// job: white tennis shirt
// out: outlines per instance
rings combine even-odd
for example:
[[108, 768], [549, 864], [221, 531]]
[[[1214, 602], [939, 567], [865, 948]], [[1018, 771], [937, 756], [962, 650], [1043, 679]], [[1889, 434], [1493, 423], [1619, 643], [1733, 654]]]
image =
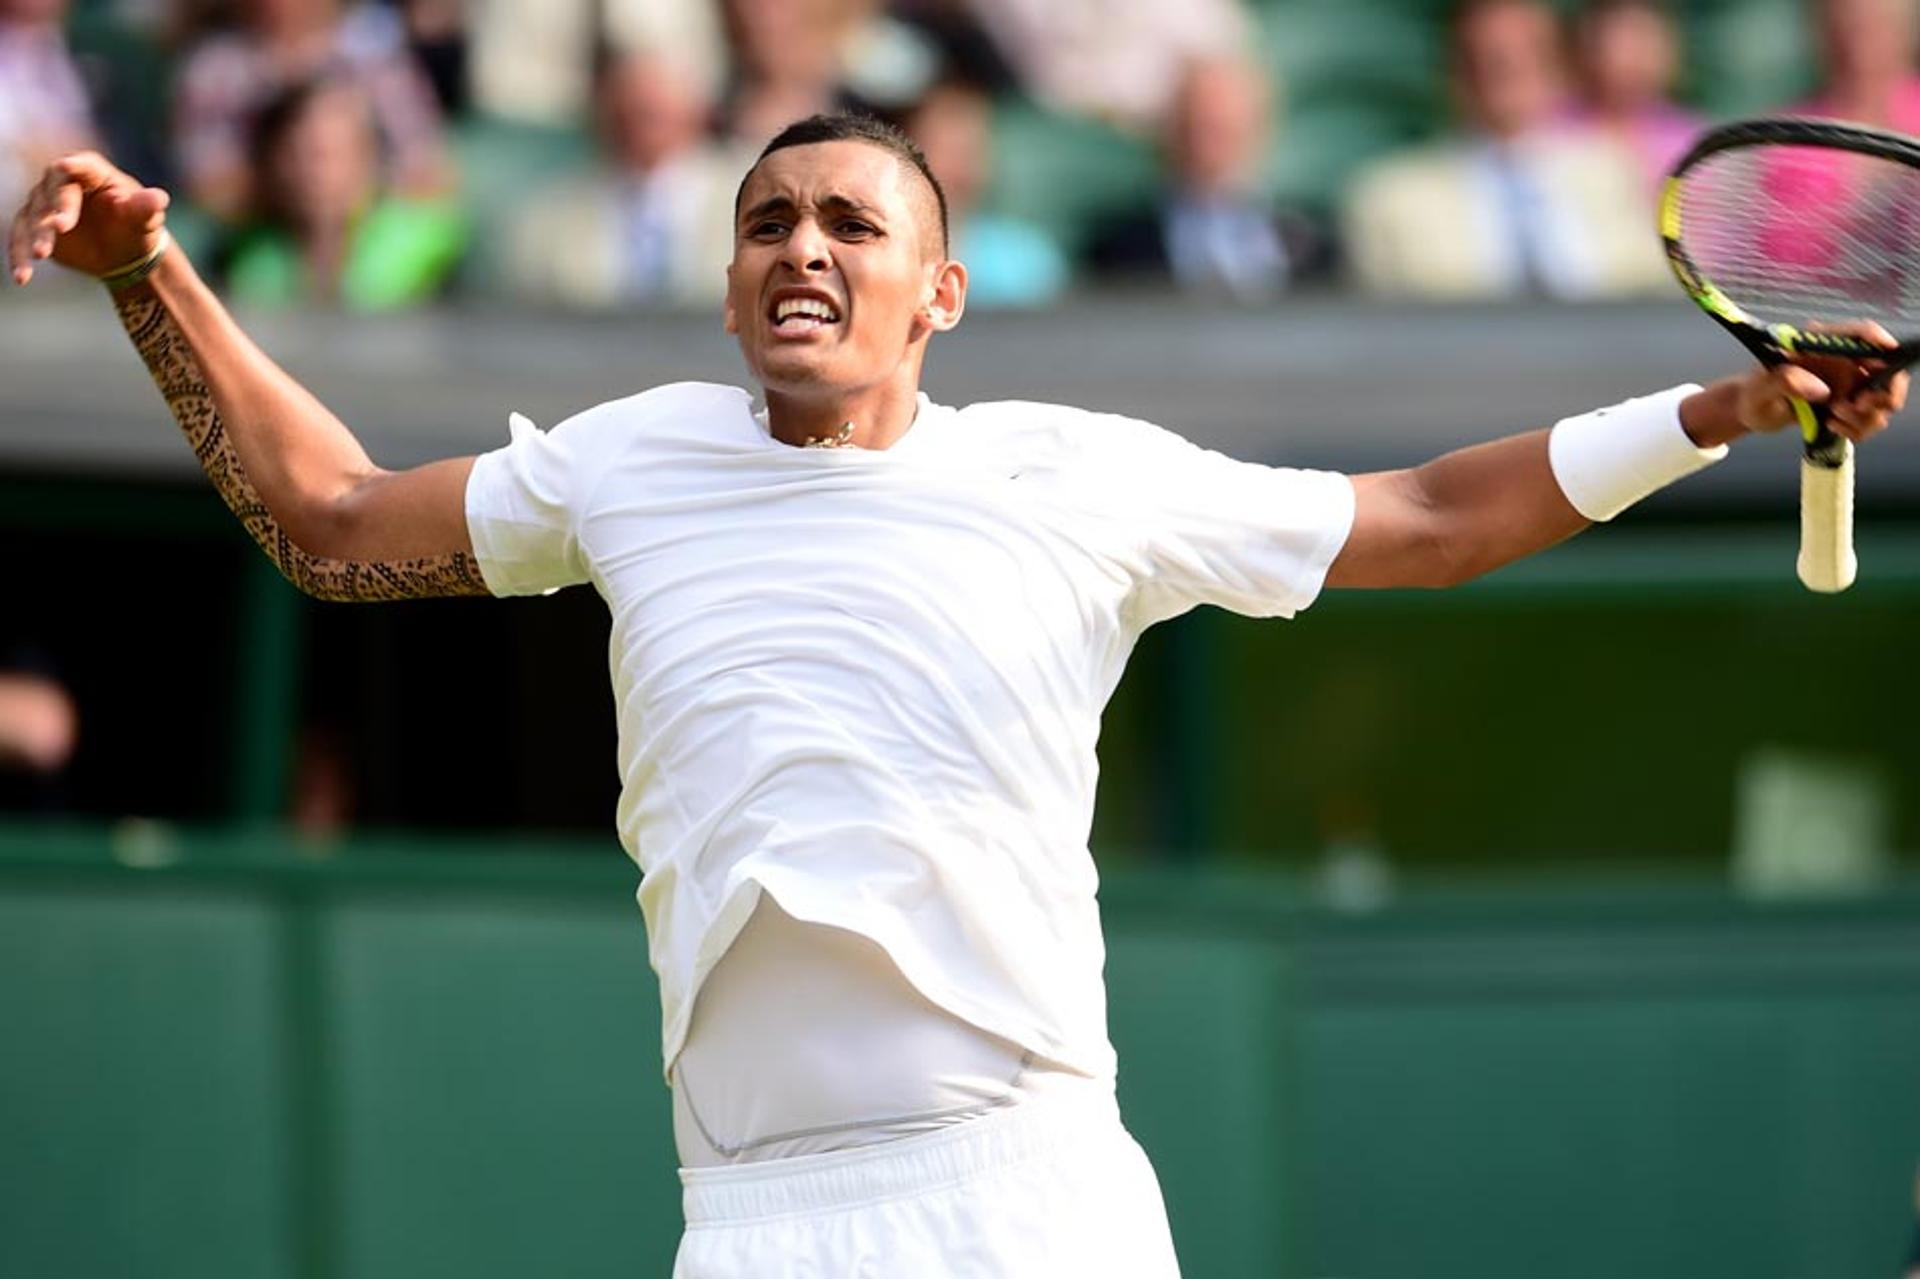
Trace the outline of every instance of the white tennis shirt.
[[683, 382], [592, 408], [545, 433], [519, 426], [510, 445], [478, 458], [465, 497], [475, 555], [494, 594], [530, 594], [590, 581], [611, 608], [610, 665], [619, 727], [619, 837], [644, 874], [638, 893], [663, 1000], [663, 1057], [670, 1068], [684, 1040], [696, 992], [766, 889], [795, 918], [851, 929], [878, 942], [928, 998], [982, 1028], [1089, 1075], [1111, 1077], [1094, 864], [1088, 850], [1100, 715], [1143, 628], [1205, 602], [1253, 616], [1289, 616], [1313, 601], [1353, 522], [1354, 492], [1344, 475], [1242, 464], [1141, 421], [1024, 401], [944, 408], [921, 396], [912, 428], [888, 450], [794, 448], [773, 438], [743, 389]]

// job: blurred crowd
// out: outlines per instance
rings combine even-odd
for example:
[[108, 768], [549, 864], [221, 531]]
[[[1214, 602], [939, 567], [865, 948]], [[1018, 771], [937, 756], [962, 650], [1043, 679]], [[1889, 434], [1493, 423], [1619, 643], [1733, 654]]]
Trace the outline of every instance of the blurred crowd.
[[[1285, 94], [1260, 31], [1279, 0], [298, 0], [0, 0], [0, 202], [10, 207], [48, 156], [91, 145], [177, 195], [176, 231], [227, 293], [246, 304], [324, 304], [365, 311], [406, 306], [458, 292], [584, 309], [707, 306], [721, 292], [735, 186], [759, 146], [785, 123], [814, 111], [855, 106], [900, 123], [917, 139], [947, 187], [976, 306], [1039, 306], [1072, 286], [1127, 281], [1259, 302], [1295, 287], [1334, 283], [1395, 296], [1594, 298], [1670, 288], [1650, 221], [1656, 182], [1704, 123], [1674, 97], [1686, 56], [1674, 15], [1658, 0], [1468, 0], [1433, 12], [1446, 97], [1417, 140], [1350, 160], [1324, 200], [1276, 200], [1270, 173], [1289, 154]], [[1782, 108], [1920, 130], [1911, 0], [1807, 0], [1807, 28], [1821, 74], [1811, 96]], [[1068, 124], [1151, 157], [1158, 178], [1063, 230], [1006, 199], [995, 169], [1015, 144], [1001, 125], [1012, 108]]]

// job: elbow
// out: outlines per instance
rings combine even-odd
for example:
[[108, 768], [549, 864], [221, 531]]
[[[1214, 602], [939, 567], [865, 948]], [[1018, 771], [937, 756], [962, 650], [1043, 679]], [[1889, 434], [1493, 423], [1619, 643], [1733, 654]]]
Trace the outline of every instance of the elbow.
[[1449, 589], [1466, 584], [1480, 575], [1477, 570], [1450, 564], [1436, 566], [1410, 584], [1417, 589], [1436, 591]]
[[364, 598], [349, 564], [338, 559], [317, 554], [299, 537], [285, 527], [269, 520], [247, 520], [247, 525], [256, 543], [281, 575], [296, 589], [308, 597], [327, 602], [344, 602]]
[[323, 569], [324, 562], [306, 549], [289, 531], [281, 526], [256, 531], [256, 538], [262, 550], [283, 578], [303, 595], [318, 600], [332, 602], [342, 598], [337, 592], [337, 585]]
[[269, 554], [285, 573], [289, 560], [313, 557], [338, 558], [352, 537], [352, 515], [337, 504], [316, 503], [296, 509], [283, 510], [278, 519], [268, 518], [264, 531], [270, 543]]
[[1415, 547], [1410, 559], [1415, 568], [1413, 585], [1423, 589], [1439, 590], [1459, 586], [1481, 575], [1487, 568], [1473, 544], [1470, 526], [1447, 511], [1422, 488], [1418, 494], [1419, 519], [1416, 524]]
[[1478, 579], [1510, 562], [1518, 556], [1490, 539], [1483, 528], [1477, 528], [1469, 522], [1465, 526], [1441, 524], [1431, 537], [1423, 559], [1427, 567], [1426, 580], [1420, 584], [1433, 590], [1460, 586]]
[[363, 574], [355, 571], [358, 566], [335, 561], [320, 560], [295, 552], [291, 558], [275, 557], [275, 563], [284, 578], [302, 594], [317, 601], [328, 603], [348, 603], [363, 602], [386, 597], [371, 589]]
[[326, 559], [343, 560], [366, 558], [365, 548], [372, 533], [373, 520], [365, 496], [370, 476], [363, 478], [331, 498], [312, 502], [299, 512], [298, 521], [288, 521], [287, 531], [300, 550], [310, 556]]
[[1421, 584], [1424, 588], [1437, 590], [1453, 588], [1467, 583], [1483, 575], [1489, 568], [1457, 541], [1444, 539], [1430, 551], [1428, 558], [1429, 569], [1425, 580]]

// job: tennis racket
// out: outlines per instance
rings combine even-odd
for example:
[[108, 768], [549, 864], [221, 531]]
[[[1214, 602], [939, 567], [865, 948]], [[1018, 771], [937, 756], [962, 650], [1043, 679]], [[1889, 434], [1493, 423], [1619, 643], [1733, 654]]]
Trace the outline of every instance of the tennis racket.
[[[1718, 126], [1699, 139], [1668, 176], [1660, 203], [1659, 226], [1670, 264], [1682, 287], [1702, 309], [1769, 367], [1802, 356], [1874, 363], [1868, 385], [1879, 385], [1920, 358], [1920, 139], [1864, 127], [1807, 119], [1759, 119]], [[1829, 428], [1826, 405], [1792, 401], [1803, 438], [1799, 578], [1812, 591], [1846, 590], [1858, 572], [1853, 543], [1853, 448]], [[1898, 340], [1888, 349], [1855, 336], [1819, 329], [1854, 321], [1877, 321]]]

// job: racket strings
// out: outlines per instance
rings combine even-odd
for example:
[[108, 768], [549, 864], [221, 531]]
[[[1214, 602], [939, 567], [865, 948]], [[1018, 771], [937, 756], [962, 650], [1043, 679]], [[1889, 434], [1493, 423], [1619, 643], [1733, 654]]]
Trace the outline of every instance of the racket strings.
[[1679, 195], [1681, 243], [1698, 272], [1756, 321], [1795, 324], [1871, 319], [1898, 333], [1920, 329], [1920, 171], [1897, 161], [1820, 147], [1768, 146], [1739, 148], [1712, 155], [1682, 176]]

